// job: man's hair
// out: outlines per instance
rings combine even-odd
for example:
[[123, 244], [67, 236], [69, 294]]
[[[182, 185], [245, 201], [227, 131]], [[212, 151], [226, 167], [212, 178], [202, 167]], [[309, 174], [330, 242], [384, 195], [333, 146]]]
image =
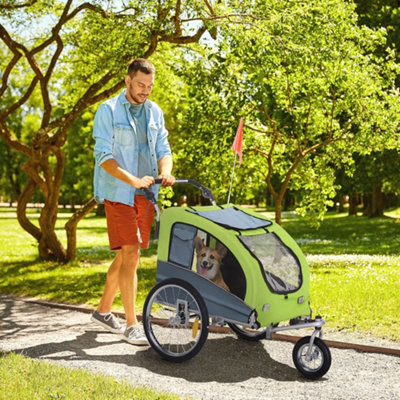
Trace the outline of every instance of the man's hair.
[[138, 71], [140, 71], [146, 74], [155, 74], [155, 68], [154, 66], [149, 60], [141, 58], [138, 58], [133, 60], [130, 64], [128, 68], [128, 75], [132, 78], [136, 75]]

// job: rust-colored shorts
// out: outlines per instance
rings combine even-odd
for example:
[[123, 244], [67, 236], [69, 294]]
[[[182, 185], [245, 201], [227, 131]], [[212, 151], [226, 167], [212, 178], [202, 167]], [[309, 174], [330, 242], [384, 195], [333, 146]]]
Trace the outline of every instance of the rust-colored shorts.
[[104, 202], [107, 224], [110, 247], [111, 251], [121, 249], [122, 246], [140, 243], [140, 248], [148, 248], [149, 244], [150, 236], [154, 215], [154, 205], [142, 195], [136, 195], [134, 201], [134, 205], [130, 206], [122, 203], [105, 200]]

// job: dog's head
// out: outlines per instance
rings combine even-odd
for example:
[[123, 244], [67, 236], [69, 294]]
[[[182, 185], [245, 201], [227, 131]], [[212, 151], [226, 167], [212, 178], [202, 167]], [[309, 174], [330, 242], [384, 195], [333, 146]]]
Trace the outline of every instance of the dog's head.
[[204, 241], [200, 237], [196, 236], [194, 240], [194, 244], [196, 252], [197, 258], [197, 272], [203, 276], [211, 280], [215, 277], [220, 267], [222, 258], [226, 255], [227, 251], [226, 247], [221, 244], [218, 245], [216, 249], [205, 246]]

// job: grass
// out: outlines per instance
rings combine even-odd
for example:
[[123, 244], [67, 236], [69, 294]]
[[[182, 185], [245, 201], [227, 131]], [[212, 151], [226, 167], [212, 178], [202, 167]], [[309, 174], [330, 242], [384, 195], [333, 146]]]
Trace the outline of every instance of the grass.
[[[37, 258], [37, 242], [19, 226], [16, 220], [15, 210], [0, 208], [0, 268], [2, 272], [0, 279], [0, 291], [13, 294], [39, 297], [44, 299], [69, 303], [84, 304], [95, 307], [101, 296], [106, 276], [106, 272], [115, 253], [109, 250], [105, 218], [98, 218], [93, 214], [84, 219], [79, 225], [77, 236], [78, 245], [77, 254], [77, 260], [64, 265], [59, 263], [42, 261]], [[156, 243], [151, 243], [150, 248], [143, 250], [138, 273], [139, 279], [139, 291], [137, 305], [137, 310], [140, 314], [147, 293], [155, 283], [156, 257]], [[59, 237], [65, 246], [66, 240], [63, 228], [71, 213], [60, 213], [56, 227]], [[123, 311], [121, 298], [118, 294], [115, 300], [115, 310]], [[39, 215], [31, 209], [30, 216], [34, 221]]]
[[310, 294], [312, 307], [327, 320], [328, 329], [340, 331], [355, 332], [362, 334], [399, 341], [400, 337], [400, 299], [398, 295], [400, 288], [400, 208], [389, 212], [390, 217], [386, 216], [372, 219], [360, 216], [348, 216], [344, 214], [328, 213], [318, 229], [312, 229], [306, 218], [301, 219], [289, 213], [284, 220], [284, 227], [293, 237], [306, 255], [310, 266], [311, 278]]
[[[374, 219], [362, 217], [349, 217], [344, 214], [329, 213], [317, 231], [311, 227], [306, 219], [290, 213], [284, 215], [283, 225], [294, 238], [305, 253], [310, 264], [311, 278], [310, 295], [313, 309], [325, 318], [330, 329], [355, 332], [400, 341], [400, 257], [400, 235], [399, 210], [392, 210], [393, 218], [385, 217]], [[65, 265], [37, 260], [36, 242], [20, 228], [15, 219], [15, 210], [0, 209], [0, 266], [2, 273], [0, 277], [0, 291], [12, 294], [34, 296], [50, 300], [96, 306], [102, 292], [108, 267], [113, 257], [113, 252], [109, 251], [105, 219], [90, 215], [79, 224], [77, 260]], [[141, 313], [145, 297], [155, 282], [156, 256], [156, 243], [152, 243], [150, 248], [142, 253], [139, 275], [139, 292], [136, 312]], [[57, 224], [60, 234], [69, 214], [62, 212]], [[115, 310], [123, 311], [119, 295], [115, 302]]]
[[306, 218], [300, 219], [292, 214], [289, 214], [284, 221], [284, 227], [296, 240], [306, 254], [358, 254], [381, 255], [400, 255], [400, 219], [387, 217], [374, 218], [370, 218], [359, 216], [348, 216], [344, 214], [328, 213], [318, 229], [311, 229], [309, 224]]
[[71, 369], [40, 361], [32, 360], [21, 355], [11, 353], [7, 354], [0, 354], [0, 400], [50, 400], [55, 399], [78, 400], [103, 400], [107, 399], [130, 400], [168, 400], [179, 399], [179, 397], [163, 393], [158, 393], [152, 390], [143, 388], [136, 388], [124, 381], [118, 381], [111, 377], [100, 375], [77, 369]]
[[311, 288], [310, 293], [312, 307], [327, 320], [327, 325], [330, 330], [353, 332], [399, 341], [400, 337], [400, 299], [398, 295], [400, 291], [400, 256], [336, 255], [324, 256], [316, 255], [307, 257], [310, 265], [311, 275]]

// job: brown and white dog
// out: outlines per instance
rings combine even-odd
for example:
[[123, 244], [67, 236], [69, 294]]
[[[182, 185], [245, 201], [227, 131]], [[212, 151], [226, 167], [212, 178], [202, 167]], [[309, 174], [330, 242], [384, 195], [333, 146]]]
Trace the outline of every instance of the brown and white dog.
[[220, 268], [221, 266], [221, 261], [227, 252], [226, 247], [221, 244], [218, 245], [216, 249], [205, 246], [204, 241], [200, 237], [196, 236], [194, 239], [194, 246], [196, 251], [197, 259], [196, 269], [199, 274], [209, 279], [215, 283], [219, 285], [228, 291], [229, 289], [225, 282], [224, 282]]

